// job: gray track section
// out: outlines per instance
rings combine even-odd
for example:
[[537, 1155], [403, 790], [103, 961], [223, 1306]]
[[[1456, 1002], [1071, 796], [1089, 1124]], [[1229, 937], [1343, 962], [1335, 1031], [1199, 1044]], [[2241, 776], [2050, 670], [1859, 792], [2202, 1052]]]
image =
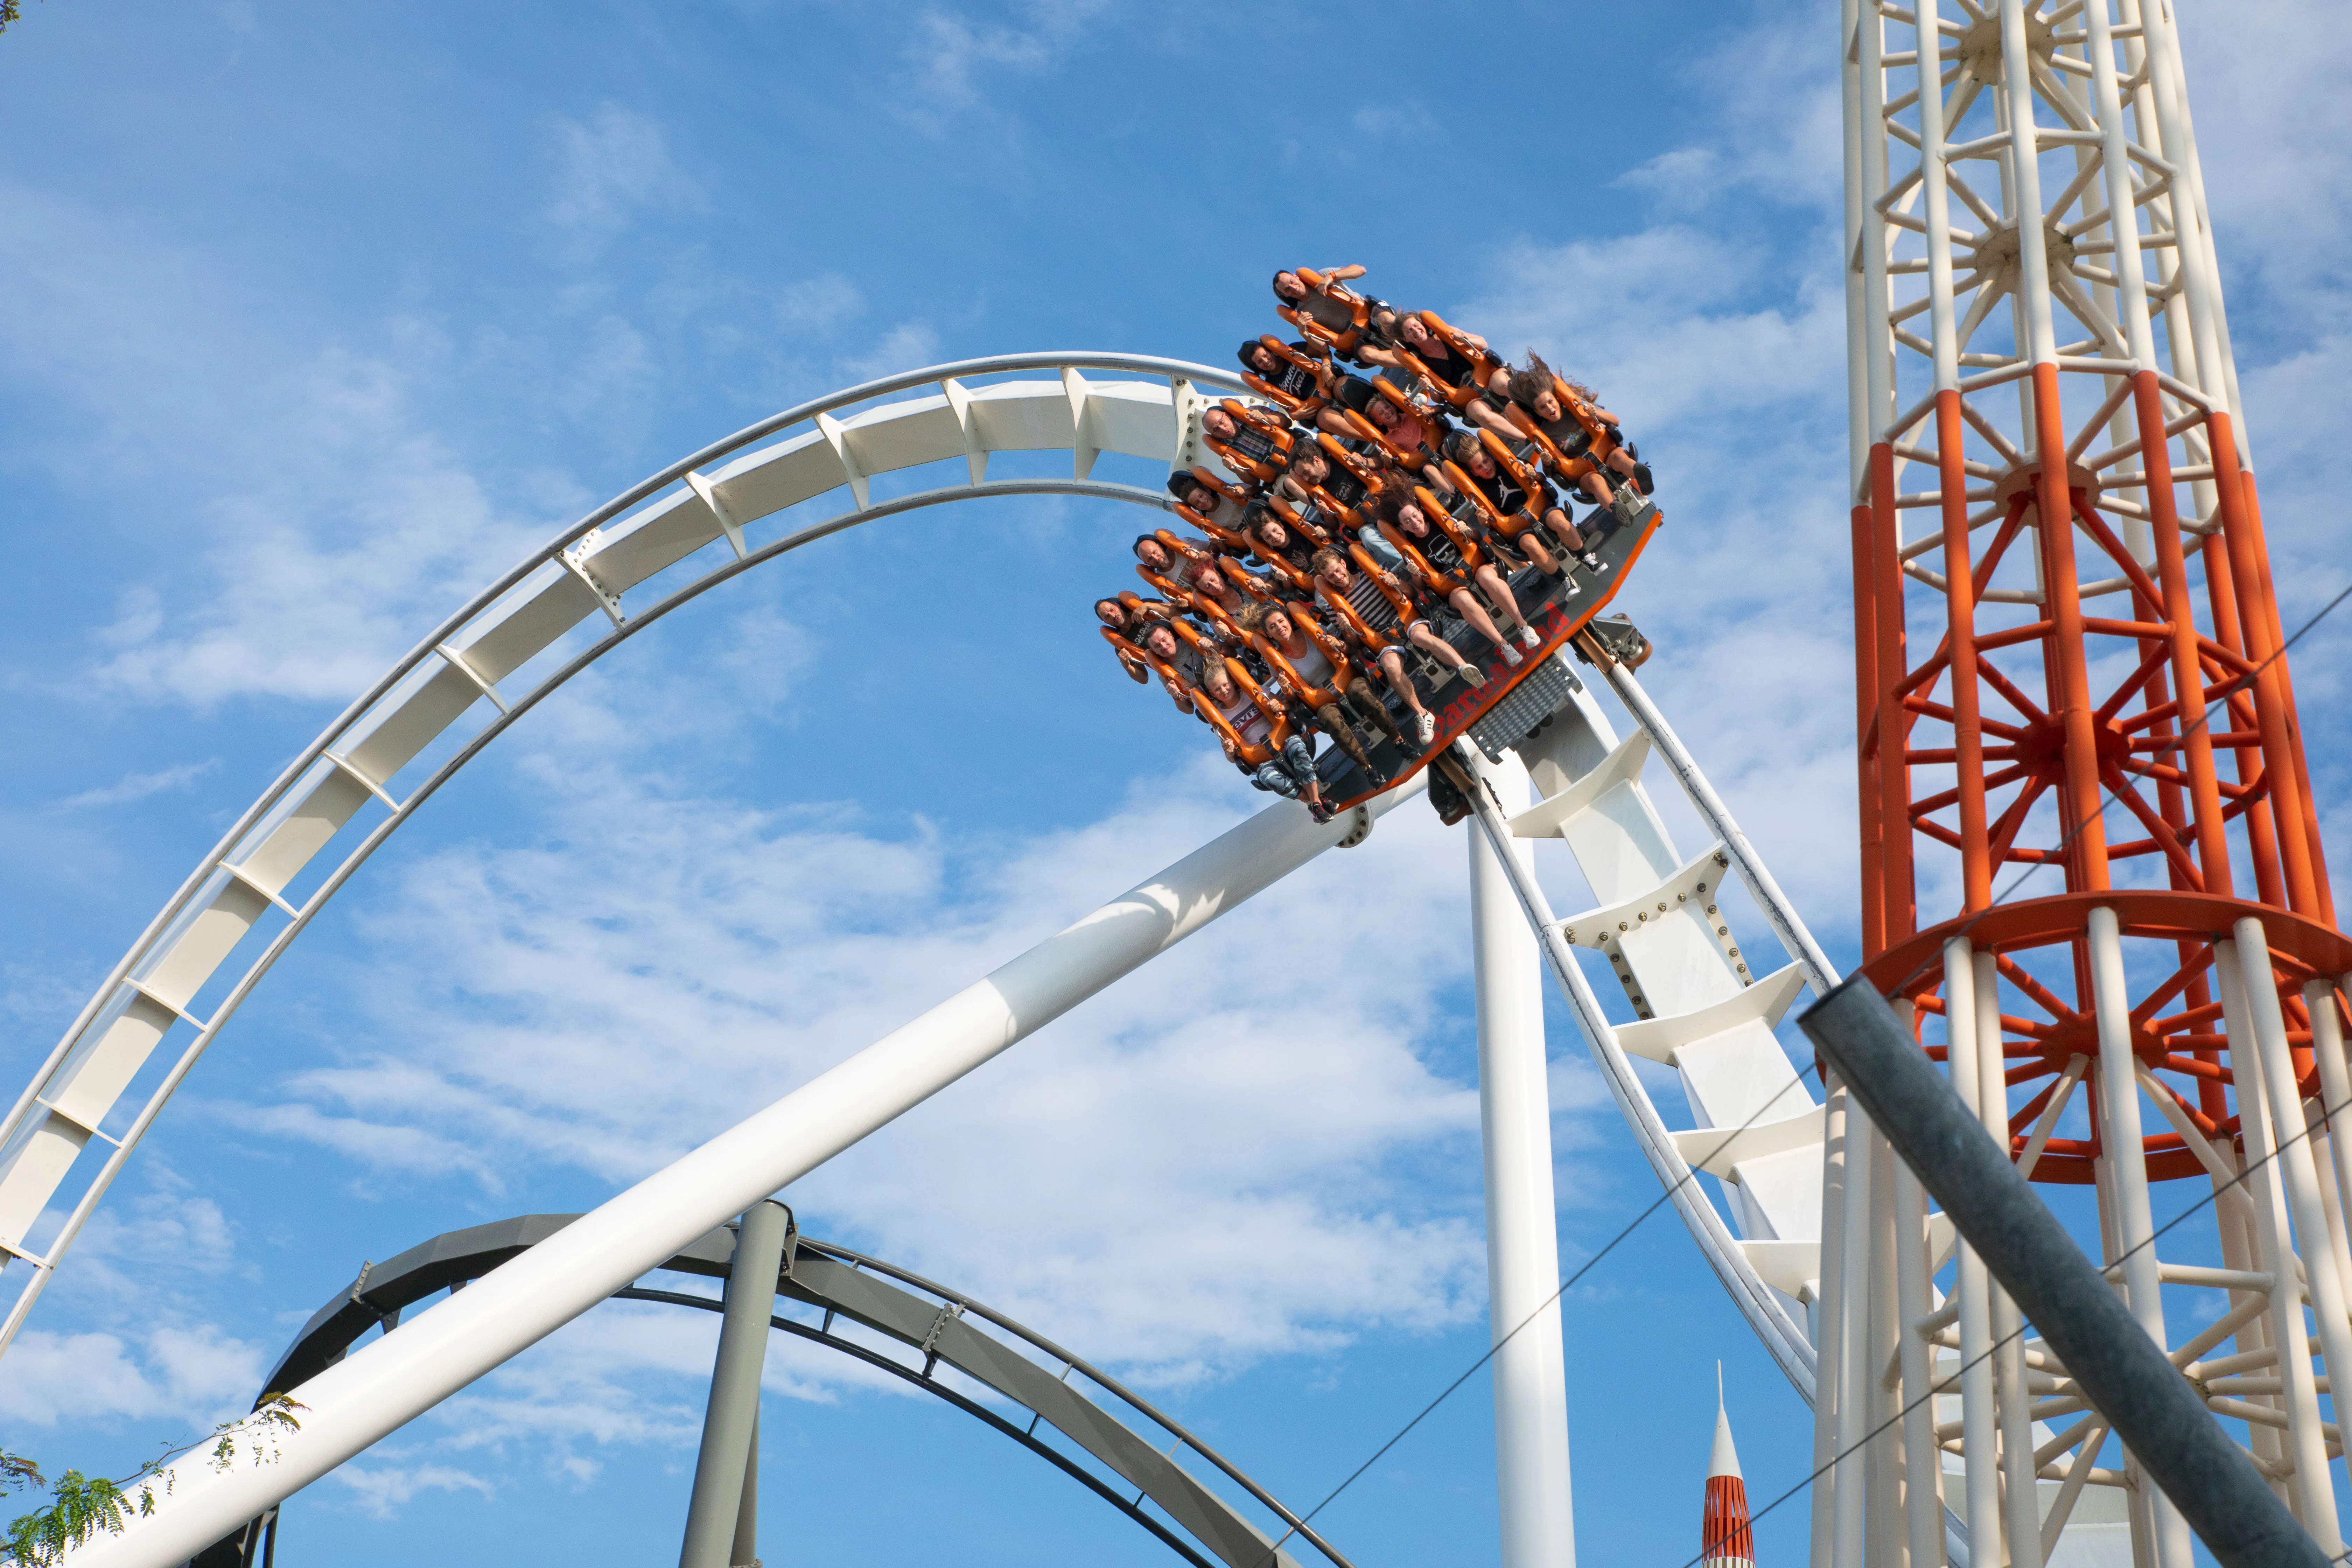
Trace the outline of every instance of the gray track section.
[[[1234, 1506], [1176, 1461], [1173, 1451], [1188, 1447], [1339, 1568], [1353, 1568], [1348, 1559], [1247, 1476], [1147, 1401], [1057, 1345], [968, 1297], [877, 1259], [794, 1233], [786, 1247], [776, 1294], [824, 1312], [822, 1329], [778, 1317], [773, 1325], [889, 1370], [992, 1425], [1070, 1473], [1195, 1563], [1223, 1563], [1229, 1568], [1300, 1568]], [[369, 1329], [395, 1327], [404, 1310], [442, 1291], [459, 1289], [569, 1225], [576, 1215], [524, 1215], [439, 1235], [382, 1264], [371, 1263], [308, 1321], [265, 1381], [265, 1392], [292, 1389], [341, 1360]], [[722, 1226], [661, 1266], [667, 1271], [725, 1279], [734, 1253], [735, 1231]], [[1032, 1415], [1025, 1429], [935, 1378], [943, 1363]], [[919, 1370], [833, 1332], [835, 1318], [847, 1320], [922, 1354]], [[199, 1568], [242, 1563], [261, 1532], [252, 1528], [198, 1556]], [[1119, 1493], [1098, 1473], [1035, 1436], [1040, 1422], [1053, 1428], [1135, 1495]], [[634, 1289], [623, 1295], [717, 1309], [719, 1302]], [[1108, 1406], [1113, 1401], [1163, 1434], [1156, 1445]], [[1141, 1506], [1147, 1501], [1206, 1552], [1193, 1551]], [[1109, 1395], [1093, 1399], [1078, 1378]]]

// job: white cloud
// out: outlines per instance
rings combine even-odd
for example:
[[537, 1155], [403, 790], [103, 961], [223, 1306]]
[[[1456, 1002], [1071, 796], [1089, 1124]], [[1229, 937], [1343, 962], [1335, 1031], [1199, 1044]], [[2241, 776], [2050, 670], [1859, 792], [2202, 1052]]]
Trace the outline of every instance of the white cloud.
[[[878, 1249], [1156, 1382], [1219, 1376], [1267, 1353], [1327, 1351], [1370, 1325], [1433, 1329], [1475, 1312], [1484, 1279], [1476, 1212], [1475, 1094], [1429, 1065], [1440, 988], [1459, 983], [1459, 842], [1410, 805], [1357, 851], [1326, 858], [792, 1190], [809, 1230]], [[387, 1046], [291, 1076], [276, 1103], [233, 1112], [245, 1129], [339, 1149], [373, 1166], [522, 1191], [550, 1166], [628, 1182], [792, 1088], [1224, 826], [1241, 792], [1223, 768], [1199, 767], [1077, 830], [982, 847], [834, 809], [761, 810], [590, 763], [569, 748], [525, 764], [547, 792], [544, 821], [572, 850], [452, 847], [420, 861], [362, 923], [381, 978], [359, 980]], [[627, 1403], [565, 1386], [500, 1394], [478, 1419], [492, 1433], [576, 1423], [584, 1438], [607, 1430]], [[1442, 1149], [1462, 1159], [1457, 1184], [1403, 1180], [1396, 1162]], [[1382, 908], [1380, 921], [1333, 928], [1332, 900]]]
[[927, 320], [914, 319], [896, 323], [867, 353], [843, 357], [839, 362], [842, 377], [852, 384], [884, 377], [939, 362], [939, 336]]
[[429, 1464], [406, 1467], [351, 1463], [331, 1471], [331, 1479], [352, 1493], [363, 1513], [377, 1520], [394, 1519], [401, 1508], [421, 1493], [430, 1491], [475, 1491], [486, 1500], [495, 1497], [495, 1488], [485, 1478], [447, 1466]]
[[22, 1332], [0, 1365], [0, 1414], [16, 1423], [41, 1427], [127, 1417], [166, 1417], [185, 1423], [193, 1438], [217, 1421], [243, 1413], [257, 1392], [268, 1363], [264, 1346], [227, 1336], [215, 1326], [155, 1328], [135, 1341], [108, 1331], [63, 1334], [33, 1329]]
[[1352, 115], [1349, 122], [1360, 134], [1379, 142], [1419, 142], [1442, 136], [1442, 126], [1419, 101], [1410, 100], [1391, 104], [1364, 105]]
[[208, 775], [219, 767], [219, 758], [214, 757], [201, 763], [182, 764], [151, 773], [127, 773], [117, 783], [80, 792], [58, 802], [58, 809], [68, 810], [124, 804], [140, 800], [160, 793], [184, 788], [195, 779]]
[[649, 116], [610, 101], [599, 105], [585, 123], [562, 116], [554, 125], [558, 167], [551, 195], [544, 215], [548, 222], [590, 251], [602, 247], [640, 212], [692, 208], [700, 199], [698, 186], [670, 158], [665, 127]]
[[1108, 0], [1031, 0], [1017, 8], [1022, 22], [1013, 25], [976, 21], [961, 11], [925, 9], [908, 28], [903, 57], [908, 66], [899, 93], [893, 94], [892, 110], [916, 123], [938, 129], [954, 113], [973, 110], [989, 95], [998, 76], [1031, 76], [1052, 68], [1076, 44], [1087, 23], [1108, 8]]

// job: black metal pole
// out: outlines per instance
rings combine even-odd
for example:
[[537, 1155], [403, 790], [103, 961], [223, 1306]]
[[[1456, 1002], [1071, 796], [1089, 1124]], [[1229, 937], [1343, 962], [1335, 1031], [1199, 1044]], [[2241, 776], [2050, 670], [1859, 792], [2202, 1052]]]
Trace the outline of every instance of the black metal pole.
[[2329, 1560], [2274, 1494], [2245, 1452], [2224, 1434], [2187, 1380], [2146, 1332], [2000, 1148], [1928, 1061], [1895, 1012], [1864, 977], [1842, 984], [1800, 1016], [1804, 1032], [2063, 1363], [2068, 1373], [2224, 1568], [2325, 1568]]

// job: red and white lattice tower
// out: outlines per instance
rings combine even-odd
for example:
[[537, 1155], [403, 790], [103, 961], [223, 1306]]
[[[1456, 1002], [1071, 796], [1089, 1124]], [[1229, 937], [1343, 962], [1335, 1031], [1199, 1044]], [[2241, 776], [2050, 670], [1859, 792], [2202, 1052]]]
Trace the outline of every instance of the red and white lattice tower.
[[1700, 1568], [1755, 1568], [1756, 1555], [1743, 1478], [1719, 1388], [1718, 1415], [1705, 1490]]
[[[2352, 948], [2336, 926], [2242, 419], [2174, 16], [2164, 0], [1844, 0], [1843, 37], [1864, 973], [1918, 1023], [1922, 1043], [2111, 1273], [2135, 1316], [2180, 1365], [2328, 1553], [2343, 1546], [2330, 1468], [2343, 1462], [2320, 1379], [2352, 1379], [2345, 1226], [2352, 1150], [2317, 1126], [2317, 1107], [2350, 1100], [2337, 989]], [[2190, 1538], [2031, 1330], [1925, 1202], [1918, 1185], [1838, 1093], [1830, 1100], [1816, 1456], [1837, 1463], [1814, 1493], [1816, 1568], [1969, 1560], [1979, 1568], [2105, 1560], [2125, 1544], [2145, 1568], [2189, 1568]], [[2149, 1246], [2156, 1221], [2221, 1188], [2221, 1197]]]

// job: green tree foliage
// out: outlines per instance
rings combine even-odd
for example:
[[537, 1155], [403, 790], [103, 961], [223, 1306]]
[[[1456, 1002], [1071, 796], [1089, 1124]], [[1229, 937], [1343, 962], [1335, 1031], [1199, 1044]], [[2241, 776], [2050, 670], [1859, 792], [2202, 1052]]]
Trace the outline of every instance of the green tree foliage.
[[22, 19], [19, 0], [0, 0], [0, 33], [4, 33], [9, 25]]
[[[12, 1522], [6, 1532], [6, 1559], [23, 1568], [47, 1568], [102, 1530], [119, 1534], [131, 1518], [153, 1512], [162, 1471], [172, 1459], [210, 1441], [209, 1463], [225, 1471], [244, 1457], [256, 1465], [277, 1461], [278, 1436], [301, 1426], [294, 1412], [308, 1408], [283, 1393], [271, 1393], [246, 1417], [219, 1425], [205, 1440], [168, 1447], [125, 1478], [87, 1477], [78, 1470], [65, 1470], [50, 1488], [35, 1462], [0, 1449], [0, 1490], [46, 1487], [53, 1500]], [[169, 1479], [160, 1481], [168, 1493]]]

